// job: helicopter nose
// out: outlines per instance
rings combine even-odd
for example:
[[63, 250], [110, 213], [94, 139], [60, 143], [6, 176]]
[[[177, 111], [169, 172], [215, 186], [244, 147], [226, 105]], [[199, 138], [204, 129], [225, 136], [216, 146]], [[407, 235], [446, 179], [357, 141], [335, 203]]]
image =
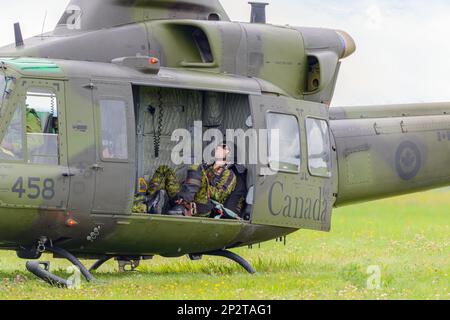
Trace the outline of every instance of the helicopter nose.
[[356, 50], [356, 44], [354, 40], [347, 32], [340, 30], [335, 30], [341, 42], [342, 46], [342, 53], [340, 58], [343, 59], [348, 57], [353, 54]]

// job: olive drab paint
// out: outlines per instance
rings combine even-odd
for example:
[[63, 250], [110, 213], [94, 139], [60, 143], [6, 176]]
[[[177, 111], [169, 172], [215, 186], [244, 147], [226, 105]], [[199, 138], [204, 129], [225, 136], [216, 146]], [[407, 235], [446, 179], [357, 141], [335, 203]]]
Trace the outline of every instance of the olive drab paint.
[[[285, 218], [304, 219], [325, 222], [328, 210], [327, 202], [323, 198], [322, 188], [320, 186], [315, 198], [306, 198], [285, 193], [285, 185], [280, 182], [275, 182], [270, 189], [268, 206], [270, 213], [274, 216], [279, 216], [281, 215]], [[278, 210], [275, 208], [273, 200], [284, 196], [284, 202]]]
[[[1, 76], [7, 75], [9, 89], [0, 112], [0, 142], [6, 136], [17, 108], [24, 108], [28, 88], [46, 88], [55, 94], [58, 104], [58, 165], [32, 164], [26, 149], [21, 159], [0, 158], [0, 248], [10, 250], [31, 249], [48, 240], [77, 255], [97, 258], [107, 254], [114, 256], [158, 256], [173, 257], [255, 244], [284, 236], [300, 229], [331, 231], [332, 207], [450, 185], [450, 103], [342, 108], [329, 108], [342, 61], [356, 50], [355, 42], [347, 33], [337, 30], [232, 22], [217, 0], [116, 1], [112, 0], [72, 0], [54, 31], [44, 35], [24, 40], [22, 46], [11, 45], [0, 49]], [[144, 166], [169, 165], [170, 134], [175, 123], [188, 130], [192, 129], [190, 123], [202, 119], [202, 107], [206, 103], [224, 103], [223, 113], [208, 119], [212, 126], [221, 129], [245, 129], [249, 117], [254, 130], [268, 130], [270, 114], [290, 124], [277, 127], [284, 136], [281, 161], [247, 166], [247, 187], [254, 192], [249, 195], [250, 221], [246, 221], [136, 214], [131, 211], [139, 180], [153, 174]], [[159, 63], [151, 68], [133, 68], [132, 61], [142, 62], [143, 56]], [[308, 118], [320, 122], [325, 131], [320, 134], [306, 126]], [[119, 133], [106, 140], [104, 127], [110, 120]], [[120, 116], [104, 122], [106, 111], [115, 109]], [[27, 133], [23, 131], [22, 136], [26, 148]], [[205, 99], [206, 93], [213, 94], [215, 99]], [[129, 65], [121, 65], [116, 61], [131, 61]], [[288, 149], [291, 140], [297, 148]], [[111, 147], [111, 138], [118, 143]]]

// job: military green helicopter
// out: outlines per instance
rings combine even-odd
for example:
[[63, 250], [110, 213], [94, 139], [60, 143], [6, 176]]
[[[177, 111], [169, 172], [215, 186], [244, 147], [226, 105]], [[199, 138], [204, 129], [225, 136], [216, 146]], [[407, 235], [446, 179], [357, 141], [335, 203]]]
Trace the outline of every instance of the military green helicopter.
[[[134, 269], [140, 261], [157, 255], [169, 258], [187, 256], [195, 261], [206, 255], [226, 257], [238, 263], [251, 273], [256, 272], [249, 263], [229, 250], [281, 238], [300, 229], [331, 231], [332, 208], [350, 204], [450, 185], [450, 103], [336, 108], [329, 108], [342, 60], [356, 51], [355, 43], [346, 32], [335, 30], [270, 25], [266, 23], [265, 3], [252, 3], [251, 23], [232, 22], [218, 0], [72, 0], [54, 31], [24, 40], [18, 23], [14, 26], [16, 42], [0, 50], [0, 249], [16, 251], [19, 258], [37, 261], [45, 251], [71, 261], [90, 282], [94, 278], [91, 272], [110, 259], [118, 260], [121, 269]], [[270, 147], [262, 148], [268, 159], [267, 163], [244, 163], [248, 193], [244, 215], [239, 219], [217, 219], [180, 216], [137, 214], [132, 212], [133, 198], [160, 165], [172, 166], [182, 177], [183, 165], [174, 165], [170, 155], [177, 142], [172, 139], [173, 132], [179, 128], [203, 132], [211, 128], [224, 132], [233, 129], [278, 130], [279, 156], [273, 161]], [[26, 268], [48, 283], [67, 286], [68, 282], [52, 274], [47, 263], [29, 261]], [[27, 129], [30, 113], [39, 116], [42, 131], [34, 133]], [[96, 263], [89, 270], [78, 259], [96, 259]], [[243, 149], [253, 147], [248, 142]]]

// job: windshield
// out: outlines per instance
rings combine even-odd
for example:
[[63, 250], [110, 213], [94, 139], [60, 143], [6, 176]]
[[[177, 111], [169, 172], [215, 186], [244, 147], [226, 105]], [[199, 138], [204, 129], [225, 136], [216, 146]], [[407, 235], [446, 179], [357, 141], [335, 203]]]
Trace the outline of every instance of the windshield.
[[[0, 115], [3, 109], [3, 105], [5, 101], [11, 93], [12, 91], [12, 83], [13, 85], [15, 79], [6, 75], [3, 69], [3, 73], [1, 73], [0, 74]], [[0, 71], [1, 72], [1, 68]]]
[[6, 80], [4, 76], [2, 74], [0, 77], [0, 102], [2, 102], [4, 98], [5, 94], [6, 86]]

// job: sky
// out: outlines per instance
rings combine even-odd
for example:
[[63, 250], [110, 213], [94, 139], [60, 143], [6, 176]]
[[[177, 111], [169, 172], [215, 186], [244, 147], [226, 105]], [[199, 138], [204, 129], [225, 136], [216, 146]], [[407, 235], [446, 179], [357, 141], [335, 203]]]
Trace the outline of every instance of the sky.
[[[267, 9], [268, 23], [282, 25], [322, 27], [345, 30], [356, 40], [357, 52], [343, 61], [332, 106], [365, 105], [405, 103], [450, 101], [450, 1], [445, 0], [286, 0], [267, 0], [270, 4]], [[65, 0], [22, 0], [20, 1], [8, 1], [8, 6], [2, 6], [0, 13], [0, 46], [13, 42], [13, 23], [20, 21], [25, 38], [41, 33], [45, 16], [44, 32], [53, 29], [69, 1]], [[247, 0], [221, 0], [223, 5], [233, 21], [248, 21], [250, 16], [250, 7]], [[0, 0], [1, 4], [8, 0]]]

